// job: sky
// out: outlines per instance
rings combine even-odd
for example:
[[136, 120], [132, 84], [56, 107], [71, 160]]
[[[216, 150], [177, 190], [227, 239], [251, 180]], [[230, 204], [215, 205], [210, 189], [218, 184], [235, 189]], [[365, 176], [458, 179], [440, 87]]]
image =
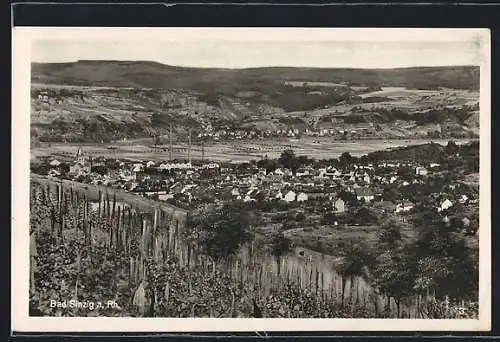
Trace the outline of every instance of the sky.
[[477, 50], [471, 42], [462, 41], [448, 42], [437, 41], [421, 42], [406, 41], [402, 42], [388, 41], [383, 42], [343, 41], [230, 41], [224, 40], [176, 41], [154, 40], [144, 41], [108, 40], [33, 40], [30, 59], [34, 62], [73, 62], [79, 60], [95, 60], [154, 61], [169, 65], [194, 67], [239, 68], [281, 66], [298, 67], [359, 68], [384, 68], [428, 66], [479, 65], [479, 58]]

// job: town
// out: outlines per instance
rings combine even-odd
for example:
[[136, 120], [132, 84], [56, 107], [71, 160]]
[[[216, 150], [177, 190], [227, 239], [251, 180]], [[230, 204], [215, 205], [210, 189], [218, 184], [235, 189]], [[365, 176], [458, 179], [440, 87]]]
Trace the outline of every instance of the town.
[[[180, 160], [169, 161], [113, 159], [100, 157], [93, 158], [80, 148], [75, 155], [65, 158], [46, 158], [39, 163], [32, 163], [32, 171], [51, 178], [71, 180], [92, 185], [122, 190], [157, 201], [165, 202], [183, 209], [192, 210], [207, 204], [239, 203], [268, 216], [271, 227], [294, 228], [308, 226], [304, 220], [297, 223], [296, 217], [308, 217], [310, 223], [350, 227], [362, 225], [377, 224], [377, 217], [389, 215], [405, 222], [407, 216], [431, 208], [446, 221], [455, 220], [467, 233], [476, 234], [478, 227], [478, 186], [466, 179], [465, 172], [453, 172], [455, 168], [465, 167], [470, 169], [469, 174], [474, 174], [475, 162], [459, 162], [472, 159], [460, 155], [460, 148], [467, 152], [467, 147], [459, 147], [452, 142], [442, 148], [444, 157], [439, 157], [441, 162], [410, 159], [381, 159], [375, 154], [356, 158], [345, 152], [338, 159], [316, 160], [301, 156], [296, 156], [293, 150], [285, 150], [279, 159], [273, 160], [266, 157], [244, 163]], [[278, 213], [285, 211], [294, 218], [291, 225]], [[412, 148], [439, 148], [429, 144]]]

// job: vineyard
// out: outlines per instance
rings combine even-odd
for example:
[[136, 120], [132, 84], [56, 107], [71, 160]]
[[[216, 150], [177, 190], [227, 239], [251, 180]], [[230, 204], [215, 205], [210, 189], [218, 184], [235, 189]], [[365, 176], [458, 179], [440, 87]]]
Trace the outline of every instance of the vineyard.
[[[477, 303], [453, 303], [436, 300], [432, 294], [410, 296], [403, 301], [383, 295], [358, 276], [340, 275], [326, 263], [318, 263], [292, 255], [283, 256], [278, 261], [253, 241], [244, 245], [234, 257], [216, 261], [208, 256], [187, 238], [189, 229], [186, 221], [158, 208], [146, 211], [118, 202], [112, 194], [99, 192], [99, 202], [93, 203], [84, 192], [49, 183], [45, 186], [32, 181], [30, 211], [30, 252], [31, 256], [30, 295], [30, 316], [204, 317], [331, 318], [468, 318], [471, 312], [477, 312]], [[80, 303], [104, 303], [96, 307], [80, 306], [52, 306], [53, 302], [73, 301]], [[106, 305], [109, 301], [118, 305]]]

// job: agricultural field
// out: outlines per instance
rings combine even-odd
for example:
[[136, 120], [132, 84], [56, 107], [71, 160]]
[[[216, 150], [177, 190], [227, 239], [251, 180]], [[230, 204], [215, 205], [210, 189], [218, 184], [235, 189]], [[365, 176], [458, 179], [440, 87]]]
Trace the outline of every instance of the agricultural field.
[[[264, 139], [251, 142], [236, 142], [212, 144], [203, 146], [195, 145], [191, 147], [191, 158], [196, 159], [201, 159], [203, 153], [206, 160], [242, 162], [252, 160], [259, 160], [266, 156], [270, 158], [276, 158], [286, 149], [293, 148], [298, 155], [304, 155], [314, 158], [321, 159], [336, 158], [346, 151], [355, 156], [361, 156], [370, 152], [404, 146], [420, 145], [429, 141], [421, 140], [392, 140], [388, 141], [380, 140], [346, 141], [339, 141], [326, 137], [306, 137], [299, 139]], [[118, 142], [114, 144], [102, 144], [42, 143], [32, 147], [31, 152], [32, 159], [50, 155], [71, 158], [78, 146], [82, 146], [94, 157], [100, 156], [119, 159], [152, 160], [168, 160], [170, 155], [168, 146], [161, 146], [155, 149], [152, 143], [152, 139], [138, 139], [125, 142]], [[173, 158], [179, 160], [188, 160], [188, 144], [174, 144]], [[436, 139], [431, 141], [444, 145], [449, 141]], [[458, 140], [457, 143], [464, 143], [469, 140]], [[109, 145], [117, 149], [108, 149]]]

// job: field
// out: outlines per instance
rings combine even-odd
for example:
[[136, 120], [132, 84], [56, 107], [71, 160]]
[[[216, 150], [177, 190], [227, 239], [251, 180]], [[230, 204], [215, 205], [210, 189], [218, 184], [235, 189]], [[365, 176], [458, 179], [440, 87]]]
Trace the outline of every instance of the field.
[[[314, 138], [260, 140], [252, 142], [229, 142], [210, 145], [204, 147], [204, 160], [244, 162], [242, 161], [259, 160], [266, 156], [270, 158], [278, 158], [284, 149], [292, 148], [297, 155], [305, 155], [319, 159], [337, 158], [344, 152], [348, 152], [354, 156], [361, 156], [371, 152], [401, 146], [417, 145], [429, 142], [422, 140], [393, 140], [389, 141], [379, 140], [353, 141], [336, 141], [331, 138], [320, 137]], [[57, 156], [65, 158], [73, 158], [79, 146], [94, 157], [103, 156], [107, 157], [140, 160], [169, 160], [168, 146], [162, 146], [163, 150], [159, 148], [155, 151], [151, 143], [151, 139], [139, 139], [126, 142], [119, 142], [111, 145], [118, 148], [110, 150], [106, 148], [112, 144], [98, 144], [42, 143], [38, 146], [32, 147], [31, 152], [32, 159], [44, 156]], [[173, 159], [188, 160], [188, 144], [174, 144]], [[191, 156], [193, 160], [202, 159], [202, 146], [193, 146], [191, 150]], [[447, 140], [431, 140], [442, 145], [447, 145]]]

